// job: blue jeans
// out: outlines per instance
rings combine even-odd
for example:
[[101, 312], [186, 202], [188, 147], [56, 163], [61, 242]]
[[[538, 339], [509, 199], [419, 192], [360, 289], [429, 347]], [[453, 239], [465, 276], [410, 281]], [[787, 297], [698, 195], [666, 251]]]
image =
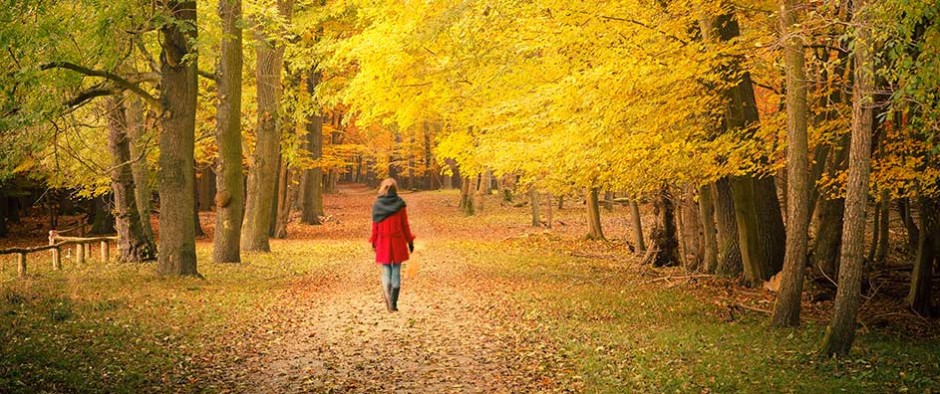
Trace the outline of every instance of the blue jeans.
[[386, 265], [381, 265], [382, 272], [381, 273], [381, 277], [383, 288], [401, 288], [401, 263], [393, 263]]

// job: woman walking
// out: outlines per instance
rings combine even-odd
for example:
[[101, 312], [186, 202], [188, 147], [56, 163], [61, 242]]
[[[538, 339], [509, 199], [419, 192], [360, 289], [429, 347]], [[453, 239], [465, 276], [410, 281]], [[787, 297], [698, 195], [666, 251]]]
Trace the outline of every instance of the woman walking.
[[386, 305], [389, 312], [397, 311], [397, 305], [401, 284], [401, 264], [409, 259], [409, 252], [413, 252], [413, 243], [414, 237], [410, 229], [405, 203], [397, 194], [397, 182], [391, 178], [387, 178], [381, 183], [377, 199], [372, 207], [372, 230], [370, 240], [376, 255], [376, 262], [381, 266], [383, 291], [385, 296]]

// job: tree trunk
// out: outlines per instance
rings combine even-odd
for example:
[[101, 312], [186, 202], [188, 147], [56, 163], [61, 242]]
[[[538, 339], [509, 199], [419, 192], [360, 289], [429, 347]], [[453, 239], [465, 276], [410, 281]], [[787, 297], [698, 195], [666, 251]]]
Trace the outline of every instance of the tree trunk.
[[699, 208], [700, 220], [702, 227], [704, 245], [703, 270], [706, 273], [716, 273], [718, 264], [717, 253], [718, 248], [717, 241], [717, 229], [715, 221], [715, 201], [711, 185], [699, 186]]
[[[781, 212], [774, 179], [770, 177], [759, 178], [747, 175], [732, 178], [731, 185], [739, 237], [742, 260], [744, 264], [745, 279], [752, 285], [760, 284], [781, 269], [784, 252], [785, 236]], [[726, 71], [727, 78], [735, 78], [731, 86], [721, 92], [725, 97], [727, 104], [722, 125], [726, 132], [742, 132], [748, 135], [760, 121], [751, 79], [749, 73], [740, 69], [744, 57], [732, 60]], [[729, 12], [703, 22], [703, 32], [707, 41], [727, 42], [733, 40], [740, 35], [738, 23], [733, 13], [733, 8], [729, 8]]]
[[603, 233], [600, 218], [600, 211], [598, 194], [598, 190], [595, 188], [586, 188], [586, 205], [588, 220], [589, 231], [587, 235], [587, 239], [592, 240], [605, 240]]
[[213, 207], [213, 202], [215, 195], [215, 184], [216, 182], [214, 174], [211, 168], [202, 168], [197, 171], [196, 183], [197, 185], [197, 206], [199, 211], [211, 211]]
[[859, 0], [854, 3], [857, 26], [855, 42], [855, 79], [853, 93], [853, 110], [848, 177], [846, 185], [846, 198], [843, 235], [840, 256], [839, 285], [837, 291], [833, 317], [828, 327], [823, 348], [826, 355], [847, 355], [855, 338], [856, 316], [859, 305], [864, 248], [865, 222], [870, 168], [872, 128], [872, 103], [874, 83], [874, 68], [873, 64], [871, 31], [868, 0]]
[[91, 227], [89, 234], [94, 235], [107, 235], [115, 233], [115, 218], [111, 208], [108, 203], [105, 195], [100, 195], [102, 196], [95, 197], [91, 203], [92, 206], [91, 219], [90, 223]]
[[[255, 32], [257, 43], [256, 47], [257, 113], [256, 144], [250, 163], [248, 174], [248, 189], [241, 243], [242, 250], [270, 252], [269, 233], [273, 224], [273, 216], [272, 204], [275, 200], [278, 161], [279, 156], [280, 133], [278, 128], [281, 77], [284, 49], [283, 44], [275, 44], [268, 40], [267, 34], [260, 30]], [[278, 0], [277, 4], [280, 16], [289, 21], [293, 5], [293, 0]]]
[[722, 178], [712, 185], [712, 190], [716, 203], [715, 213], [717, 232], [717, 253], [718, 263], [716, 273], [720, 276], [731, 278], [738, 277], [742, 273], [743, 268], [734, 203], [730, 186], [730, 181], [726, 178]]
[[604, 205], [605, 210], [610, 211], [612, 211], [614, 207], [614, 193], [611, 191], [605, 191], [604, 196]]
[[529, 192], [530, 196], [531, 214], [532, 221], [531, 223], [533, 227], [540, 227], [541, 225], [540, 215], [539, 208], [539, 201], [540, 197], [538, 191], [534, 186], [530, 186], [530, 190]]
[[886, 189], [881, 191], [880, 201], [877, 206], [879, 209], [877, 214], [880, 218], [880, 223], [881, 225], [877, 234], [877, 251], [872, 257], [871, 262], [874, 264], [882, 264], [886, 261], [889, 245], [890, 215], [890, 196], [889, 191]]
[[190, 45], [196, 41], [196, 1], [179, 1], [167, 0], [168, 12], [176, 17], [174, 23], [167, 23], [162, 27], [161, 86], [161, 97], [165, 112], [162, 117], [162, 133], [160, 137], [159, 182], [160, 208], [160, 234], [158, 250], [158, 272], [163, 275], [184, 276], [198, 276], [195, 248], [195, 231], [192, 217], [195, 207], [193, 192], [194, 186], [194, 166], [195, 118], [198, 88], [197, 79], [197, 59]]
[[476, 178], [476, 182], [474, 182], [475, 189], [473, 193], [472, 200], [473, 211], [476, 213], [482, 213], [484, 209], [486, 186], [486, 179], [485, 172], [480, 174]]
[[114, 200], [115, 223], [118, 237], [117, 245], [118, 255], [117, 260], [123, 262], [139, 262], [155, 259], [156, 247], [151, 240], [146, 237], [143, 230], [136, 203], [135, 184], [131, 169], [130, 143], [126, 130], [127, 124], [124, 104], [122, 96], [112, 96], [108, 101], [109, 145], [109, 152], [112, 159], [111, 181]]
[[644, 259], [644, 264], [651, 264], [656, 267], [673, 266], [679, 265], [681, 261], [679, 255], [677, 233], [675, 218], [675, 207], [670, 194], [667, 188], [663, 187], [654, 200], [654, 213], [656, 220], [650, 234], [650, 247]]
[[155, 238], [151, 222], [151, 195], [149, 169], [147, 160], [148, 146], [144, 124], [143, 109], [141, 99], [132, 93], [128, 92], [124, 95], [125, 110], [126, 132], [129, 139], [129, 151], [132, 162], [130, 166], [134, 184], [135, 202], [138, 210], [142, 236], [151, 247], [154, 257], [156, 249]]
[[291, 202], [289, 198], [290, 178], [289, 164], [285, 161], [281, 165], [278, 190], [278, 200], [275, 231], [273, 237], [277, 239], [283, 239], [287, 237], [287, 225], [289, 221], [290, 209]]
[[647, 249], [643, 232], [642, 224], [642, 220], [637, 200], [634, 198], [630, 200], [630, 208], [637, 253], [644, 253]]
[[459, 206], [464, 213], [468, 216], [474, 215], [473, 196], [472, 189], [473, 183], [470, 178], [468, 177], [462, 180], [461, 184], [461, 188], [460, 201]]
[[[845, 201], [844, 197], [830, 198], [822, 196], [818, 199], [815, 211], [815, 236], [811, 263], [816, 273], [830, 279], [834, 282], [838, 280], [839, 264], [839, 251], [841, 247]], [[849, 136], [843, 136], [839, 141], [827, 164], [827, 172], [829, 177], [834, 177], [846, 169], [848, 162], [848, 152]]]
[[[193, 194], [194, 198], [193, 213], [194, 233], [196, 238], [202, 238], [206, 236], [206, 235], [201, 226], [200, 220], [199, 209], [200, 192], [198, 182], [194, 182], [194, 187]], [[194, 167], [195, 169], [195, 162]]]
[[806, 74], [804, 68], [804, 51], [800, 33], [795, 31], [798, 27], [798, 2], [794, 0], [780, 0], [781, 13], [780, 20], [781, 36], [785, 37], [784, 46], [786, 70], [787, 143], [787, 217], [785, 257], [779, 291], [772, 317], [772, 325], [791, 327], [799, 325], [804, 273], [806, 264], [810, 208], [809, 201], [810, 197], [807, 124], [808, 119]]
[[683, 262], [687, 271], [694, 272], [701, 270], [704, 257], [704, 251], [703, 230], [701, 221], [699, 220], [701, 216], [698, 205], [695, 201], [695, 187], [686, 187], [681, 208], [681, 215], [682, 219], [681, 230], [682, 237], [685, 239], [683, 253]]
[[274, 198], [270, 201], [271, 217], [270, 225], [268, 229], [268, 238], [274, 237], [276, 231], [278, 210], [281, 202], [280, 188], [283, 184], [281, 176], [285, 165], [286, 164], [280, 154], [280, 149], [279, 149], [278, 156], [280, 157], [277, 163], [276, 172], [277, 176], [275, 179], [274, 187], [275, 193]]
[[912, 254], [918, 249], [919, 241], [919, 230], [912, 216], [910, 202], [908, 198], [902, 198], [897, 200], [898, 210], [905, 227], [908, 237], [908, 249]]
[[217, 108], [215, 136], [219, 151], [217, 161], [216, 194], [215, 198], [216, 222], [213, 243], [213, 261], [217, 263], [240, 263], [240, 241], [245, 198], [244, 194], [241, 129], [242, 70], [243, 63], [242, 42], [243, 35], [241, 26], [242, 12], [242, 0], [220, 0], [219, 5], [219, 15], [222, 21], [222, 31], [221, 52], [216, 70], [219, 102]]
[[[301, 224], [318, 225], [322, 224], [319, 217], [324, 214], [322, 197], [323, 189], [323, 173], [322, 168], [318, 162], [315, 167], [304, 171], [304, 185], [301, 220]], [[306, 148], [310, 153], [313, 160], [318, 161], [322, 158], [323, 145], [322, 122], [322, 116], [317, 112], [306, 117]], [[321, 73], [312, 69], [307, 78], [307, 92], [312, 97], [322, 77]]]
[[912, 310], [924, 316], [932, 316], [933, 311], [932, 298], [932, 268], [935, 262], [940, 256], [940, 198], [921, 198], [919, 210], [922, 230], [919, 234], [918, 247], [911, 278], [909, 293], [906, 300]]
[[[766, 198], [766, 195], [762, 197], [757, 184], [759, 180], [748, 176], [733, 177], [731, 183], [740, 248], [743, 266], [743, 280], [751, 286], [758, 286], [779, 271], [780, 265], [775, 264], [782, 259], [782, 255], [775, 257], [772, 253], [773, 248], [767, 242], [767, 238], [774, 236], [761, 226], [766, 222], [759, 219], [763, 215], [774, 215], [773, 211], [769, 212], [760, 210], [759, 203], [761, 198]], [[776, 214], [779, 218], [779, 210]]]

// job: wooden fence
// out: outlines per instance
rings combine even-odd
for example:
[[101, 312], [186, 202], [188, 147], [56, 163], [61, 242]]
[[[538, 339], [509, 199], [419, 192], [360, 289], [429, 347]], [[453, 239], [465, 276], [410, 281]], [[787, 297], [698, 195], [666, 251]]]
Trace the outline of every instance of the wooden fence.
[[49, 245], [27, 248], [16, 248], [0, 249], [0, 255], [13, 254], [17, 254], [17, 260], [18, 274], [19, 278], [24, 278], [27, 273], [27, 255], [49, 251], [51, 252], [52, 266], [54, 270], [61, 270], [62, 266], [62, 250], [73, 245], [75, 249], [75, 260], [79, 263], [84, 263], [91, 254], [92, 249], [91, 245], [97, 242], [100, 246], [100, 260], [106, 262], [110, 260], [110, 241], [117, 241], [117, 236], [103, 237], [67, 237], [59, 235], [54, 231], [50, 231], [49, 238]]

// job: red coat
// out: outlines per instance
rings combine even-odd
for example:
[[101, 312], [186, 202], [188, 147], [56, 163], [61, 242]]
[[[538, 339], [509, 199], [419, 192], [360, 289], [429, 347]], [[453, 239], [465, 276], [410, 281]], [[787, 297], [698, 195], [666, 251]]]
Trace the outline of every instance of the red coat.
[[416, 238], [411, 232], [405, 207], [400, 210], [377, 223], [373, 221], [372, 226], [372, 230], [370, 241], [375, 250], [377, 263], [385, 265], [392, 263], [400, 263], [409, 260], [408, 244]]

